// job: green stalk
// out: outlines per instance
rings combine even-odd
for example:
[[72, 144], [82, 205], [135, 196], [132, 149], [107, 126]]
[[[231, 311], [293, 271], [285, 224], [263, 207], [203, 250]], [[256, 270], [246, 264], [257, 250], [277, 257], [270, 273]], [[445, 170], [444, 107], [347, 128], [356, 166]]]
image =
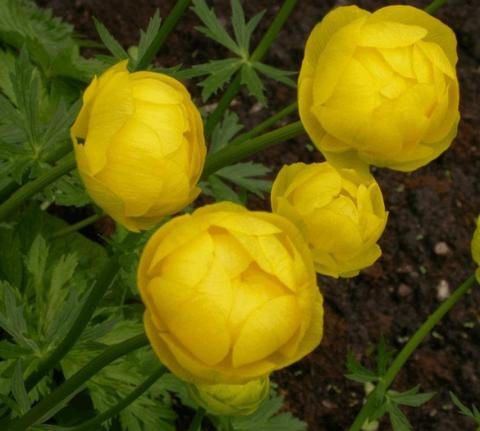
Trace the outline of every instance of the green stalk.
[[[252, 63], [261, 60], [285, 23], [297, 2], [297, 0], [285, 0], [270, 26], [259, 43], [255, 50], [249, 58], [248, 61]], [[241, 86], [241, 76], [239, 72], [237, 72], [236, 76], [221, 99], [213, 113], [209, 116], [205, 125], [205, 135], [208, 140], [210, 138], [216, 125], [220, 120], [227, 109], [238, 92]]]
[[437, 308], [414, 334], [396, 357], [384, 376], [380, 381], [375, 390], [371, 392], [365, 404], [348, 431], [359, 431], [375, 410], [376, 406], [376, 394], [385, 392], [390, 386], [401, 369], [409, 358], [433, 328], [445, 315], [470, 289], [476, 282], [475, 276], [472, 275], [444, 302]]
[[207, 157], [202, 177], [204, 180], [221, 168], [235, 163], [247, 157], [271, 146], [275, 144], [280, 143], [300, 135], [304, 133], [304, 129], [301, 122], [297, 121], [252, 139], [250, 139], [237, 145], [230, 145]]
[[74, 224], [66, 226], [58, 230], [52, 234], [52, 239], [54, 239], [77, 231], [89, 225], [94, 223], [105, 216], [101, 213], [96, 213]]
[[205, 414], [205, 410], [203, 408], [199, 408], [196, 412], [192, 422], [191, 423], [189, 427], [188, 431], [201, 431], [201, 427], [203, 419]]
[[162, 24], [154, 40], [142, 58], [139, 59], [135, 66], [134, 71], [146, 69], [153, 60], [158, 52], [177, 23], [191, 0], [178, 0], [169, 14]]
[[252, 138], [258, 135], [266, 129], [270, 128], [272, 126], [276, 123], [297, 110], [298, 106], [298, 102], [293, 102], [274, 115], [268, 118], [259, 124], [248, 132], [242, 134], [232, 141], [229, 145], [236, 145], [247, 140]]
[[75, 168], [76, 164], [73, 152], [63, 159], [48, 171], [34, 180], [24, 185], [9, 197], [0, 207], [0, 221], [3, 221], [25, 201], [62, 176]]
[[5, 431], [24, 431], [30, 426], [34, 424], [65, 400], [95, 374], [103, 368], [122, 356], [147, 345], [149, 341], [144, 333], [141, 334], [109, 347], [105, 351], [90, 362], [71, 377], [60, 385], [24, 415], [18, 419], [11, 422], [6, 426]]
[[95, 310], [98, 303], [108, 289], [114, 281], [118, 273], [118, 264], [115, 259], [111, 259], [104, 268], [97, 281], [90, 291], [88, 296], [75, 321], [65, 337], [49, 356], [42, 361], [34, 372], [26, 379], [25, 384], [27, 391], [33, 388], [69, 351], [78, 339], [87, 325]]
[[127, 396], [110, 409], [86, 421], [79, 425], [73, 427], [65, 428], [64, 431], [89, 431], [99, 429], [102, 423], [114, 417], [131, 404], [151, 387], [158, 379], [164, 375], [167, 370], [162, 365], [141, 384]]
[[447, 0], [433, 0], [431, 3], [431, 4], [424, 8], [425, 11], [430, 14], [434, 14], [439, 8], [447, 3]]

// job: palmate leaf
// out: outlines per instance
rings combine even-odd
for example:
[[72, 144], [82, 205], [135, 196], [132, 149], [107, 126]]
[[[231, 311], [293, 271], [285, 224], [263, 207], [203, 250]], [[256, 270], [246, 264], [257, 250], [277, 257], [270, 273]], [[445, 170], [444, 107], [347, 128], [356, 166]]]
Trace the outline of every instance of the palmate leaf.
[[265, 401], [254, 414], [244, 417], [236, 417], [230, 419], [233, 430], [238, 431], [306, 431], [307, 427], [305, 423], [294, 417], [289, 413], [278, 414], [283, 405], [283, 398], [272, 391], [270, 398]]
[[250, 63], [246, 63], [242, 65], [241, 74], [241, 83], [247, 86], [249, 93], [258, 100], [261, 104], [266, 105], [266, 98], [264, 92], [264, 86], [261, 80], [256, 72]]
[[474, 405], [473, 404], [471, 409], [461, 402], [459, 398], [452, 392], [449, 392], [450, 397], [452, 401], [459, 410], [461, 414], [462, 414], [473, 419], [476, 423], [476, 424], [480, 426], [480, 412], [478, 408]]
[[193, 66], [191, 70], [195, 76], [210, 75], [198, 84], [202, 87], [202, 100], [205, 102], [228, 82], [230, 81], [233, 74], [242, 67], [242, 63], [240, 59], [230, 58], [231, 59], [217, 60], [212, 60], [208, 63]]
[[389, 414], [390, 421], [393, 429], [393, 431], [411, 431], [412, 429], [411, 425], [408, 420], [408, 419], [405, 415], [399, 408], [396, 404], [392, 403], [388, 403], [386, 409]]
[[434, 392], [419, 393], [419, 386], [415, 386], [415, 387], [407, 391], [401, 393], [390, 391], [388, 393], [388, 398], [396, 404], [400, 405], [404, 405], [413, 407], [417, 407], [429, 401], [435, 394]]
[[93, 19], [96, 30], [105, 46], [117, 60], [125, 59], [129, 57], [127, 53], [120, 43], [115, 39], [104, 25], [100, 21], [93, 17]]
[[266, 76], [293, 88], [295, 88], [296, 84], [289, 76], [295, 75], [296, 72], [287, 71], [279, 69], [275, 67], [259, 62], [255, 62], [251, 65], [261, 73]]
[[255, 178], [264, 176], [272, 170], [261, 163], [248, 162], [240, 163], [225, 167], [217, 171], [216, 175], [242, 187], [258, 196], [263, 198], [265, 192], [269, 192], [271, 188], [271, 181]]
[[200, 19], [203, 22], [204, 26], [195, 27], [197, 28], [197, 30], [224, 46], [232, 52], [241, 57], [242, 57], [242, 50], [234, 40], [230, 36], [223, 26], [213, 10], [209, 8], [204, 0], [193, 0], [193, 5], [192, 10]]
[[347, 368], [349, 373], [344, 376], [349, 379], [361, 383], [369, 383], [378, 381], [378, 376], [373, 372], [359, 363], [355, 358], [352, 352], [348, 352], [347, 357]]
[[208, 179], [209, 188], [202, 187], [203, 191], [206, 195], [214, 197], [216, 202], [224, 201], [228, 201], [236, 203], [243, 204], [244, 203], [238, 194], [222, 180], [216, 175], [211, 175]]
[[239, 121], [238, 115], [230, 111], [226, 111], [222, 120], [222, 121], [217, 124], [212, 134], [211, 141], [209, 148], [209, 154], [215, 153], [217, 151], [223, 148], [243, 129], [243, 125]]

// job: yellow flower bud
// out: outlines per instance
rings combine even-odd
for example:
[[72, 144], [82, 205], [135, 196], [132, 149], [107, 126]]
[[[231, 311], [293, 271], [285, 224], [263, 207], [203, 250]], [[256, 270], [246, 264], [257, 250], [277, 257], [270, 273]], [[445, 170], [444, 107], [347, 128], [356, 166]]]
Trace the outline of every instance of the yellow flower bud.
[[144, 321], [147, 335], [161, 362], [180, 378], [190, 383], [219, 384], [237, 384], [261, 377], [296, 361], [313, 350], [321, 341], [323, 329], [323, 299], [317, 287], [311, 255], [301, 234], [291, 222], [278, 215], [262, 212], [251, 212], [238, 205], [224, 202], [203, 207], [190, 214], [177, 217], [162, 226], [148, 241], [141, 256], [137, 278], [139, 290], [146, 307]]
[[[472, 239], [471, 246], [471, 250], [473, 259], [478, 266], [480, 267], [480, 217], [478, 217], [477, 222], [477, 226]], [[480, 269], [479, 267], [476, 271], [476, 277], [478, 282], [480, 283]]]
[[236, 416], [249, 415], [255, 412], [263, 401], [268, 397], [270, 385], [269, 378], [270, 377], [266, 376], [259, 379], [251, 380], [244, 384], [217, 384], [213, 385], [203, 384], [188, 384], [189, 393], [193, 400], [211, 414], [223, 416]]
[[373, 264], [381, 256], [381, 249], [376, 243], [384, 230], [388, 214], [385, 210], [382, 194], [378, 184], [371, 176], [356, 170], [344, 168], [336, 169], [327, 162], [310, 164], [298, 163], [282, 167], [274, 182], [271, 195], [272, 211], [288, 218], [300, 228], [308, 242], [312, 252], [316, 271], [321, 274], [337, 277], [349, 277], [357, 275], [360, 270]]
[[456, 134], [459, 117], [459, 90], [455, 67], [457, 62], [456, 39], [452, 30], [437, 19], [414, 7], [397, 5], [385, 7], [371, 13], [354, 6], [340, 7], [328, 13], [314, 29], [308, 39], [298, 82], [298, 96], [300, 117], [313, 142], [329, 161], [350, 160], [356, 156], [365, 163], [405, 171], [412, 171], [430, 162], [448, 148]]
[[163, 216], [173, 214], [186, 206], [198, 196], [200, 190], [196, 185], [203, 167], [206, 150], [201, 117], [185, 87], [175, 79], [160, 73], [148, 72], [128, 73], [127, 62], [123, 61], [109, 69], [89, 85], [83, 96], [83, 106], [71, 130], [78, 170], [87, 189], [94, 202], [118, 222], [133, 231], [150, 228]]

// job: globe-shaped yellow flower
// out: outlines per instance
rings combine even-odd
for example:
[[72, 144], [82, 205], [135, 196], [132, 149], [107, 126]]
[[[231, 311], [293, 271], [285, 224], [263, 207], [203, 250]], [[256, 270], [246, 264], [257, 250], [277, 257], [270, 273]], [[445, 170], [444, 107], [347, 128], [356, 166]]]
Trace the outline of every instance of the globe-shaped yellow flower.
[[301, 234], [289, 221], [278, 215], [261, 212], [251, 212], [238, 205], [226, 202], [203, 207], [190, 214], [177, 217], [161, 227], [149, 240], [141, 256], [138, 272], [138, 286], [146, 309], [144, 320], [147, 335], [161, 362], [180, 378], [190, 383], [219, 384], [238, 384], [267, 375], [298, 360], [313, 350], [321, 341], [323, 329], [323, 312], [322, 297], [317, 287], [310, 252]]
[[455, 67], [457, 60], [455, 35], [451, 29], [424, 11], [408, 6], [389, 6], [370, 13], [355, 6], [334, 9], [315, 27], [308, 39], [298, 82], [298, 96], [300, 117], [311, 139], [329, 161], [349, 163], [356, 157], [366, 163], [402, 171], [412, 171], [430, 162], [448, 148], [456, 134], [459, 117], [459, 90]]
[[272, 185], [271, 204], [274, 212], [288, 218], [300, 228], [309, 244], [313, 257], [316, 271], [321, 274], [336, 277], [349, 277], [357, 275], [360, 270], [373, 264], [381, 255], [381, 250], [377, 243], [385, 227], [388, 214], [385, 210], [381, 189], [371, 175], [348, 168], [336, 169], [327, 162], [310, 164], [299, 163], [283, 166]]
[[202, 171], [206, 152], [201, 117], [185, 87], [175, 79], [160, 73], [148, 72], [128, 73], [127, 62], [123, 61], [109, 69], [89, 85], [83, 96], [83, 106], [71, 130], [78, 170], [93, 201], [118, 222], [133, 231], [150, 228], [163, 216], [173, 214], [186, 206], [198, 196], [200, 190], [196, 185]]
[[479, 267], [476, 271], [476, 277], [479, 284], [480, 282], [480, 216], [479, 218], [478, 216], [476, 229], [475, 229], [471, 244], [471, 248], [472, 256], [474, 261]]
[[188, 390], [190, 395], [198, 405], [202, 407], [208, 412], [215, 415], [228, 416], [240, 416], [253, 414], [264, 400], [268, 397], [270, 385], [268, 375], [259, 379], [252, 380], [242, 384], [219, 384], [213, 385], [197, 384], [188, 384]]

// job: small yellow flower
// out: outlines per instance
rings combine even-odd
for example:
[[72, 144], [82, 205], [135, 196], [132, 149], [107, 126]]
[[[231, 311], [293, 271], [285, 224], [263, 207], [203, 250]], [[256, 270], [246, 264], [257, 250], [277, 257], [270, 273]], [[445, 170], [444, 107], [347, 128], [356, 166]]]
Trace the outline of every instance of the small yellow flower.
[[[480, 217], [478, 217], [477, 222], [477, 226], [472, 239], [471, 246], [471, 251], [473, 259], [478, 266], [480, 267]], [[476, 277], [478, 282], [480, 283], [480, 269], [479, 267], [476, 271]]]
[[262, 212], [251, 212], [238, 205], [227, 203], [219, 203], [203, 207], [190, 214], [177, 217], [162, 226], [149, 240], [141, 256], [138, 272], [138, 286], [146, 309], [144, 320], [147, 335], [161, 362], [183, 380], [197, 384], [238, 384], [267, 375], [298, 360], [313, 350], [321, 341], [323, 330], [323, 301], [317, 286], [310, 252], [302, 236], [292, 223], [278, 215]]
[[259, 379], [252, 380], [242, 384], [218, 384], [214, 385], [198, 384], [189, 384], [188, 387], [190, 395], [197, 404], [202, 407], [208, 412], [215, 415], [228, 416], [238, 416], [249, 415], [255, 412], [263, 401], [268, 397], [270, 385], [268, 375]]
[[437, 19], [423, 11], [409, 6], [388, 6], [371, 13], [354, 6], [334, 9], [315, 27], [308, 39], [298, 81], [298, 97], [301, 120], [314, 143], [329, 161], [351, 160], [357, 157], [366, 163], [402, 171], [412, 171], [430, 162], [448, 148], [456, 134], [459, 117], [459, 90], [455, 67], [457, 62], [456, 39], [452, 30]]
[[123, 61], [109, 69], [89, 85], [83, 96], [83, 106], [71, 130], [78, 170], [90, 196], [101, 208], [122, 225], [133, 231], [151, 228], [161, 217], [177, 212], [193, 201], [201, 191], [196, 185], [203, 168], [206, 150], [201, 117], [185, 87], [178, 81], [163, 74], [151, 72], [141, 72], [129, 73], [126, 67], [127, 62]]
[[271, 196], [272, 211], [288, 218], [300, 228], [308, 242], [312, 252], [316, 271], [321, 274], [337, 277], [349, 277], [357, 275], [360, 270], [373, 264], [381, 256], [381, 249], [376, 243], [384, 230], [388, 214], [385, 210], [382, 194], [378, 184], [371, 176], [352, 169], [336, 169], [327, 162], [310, 164], [297, 163], [283, 167], [274, 181]]

